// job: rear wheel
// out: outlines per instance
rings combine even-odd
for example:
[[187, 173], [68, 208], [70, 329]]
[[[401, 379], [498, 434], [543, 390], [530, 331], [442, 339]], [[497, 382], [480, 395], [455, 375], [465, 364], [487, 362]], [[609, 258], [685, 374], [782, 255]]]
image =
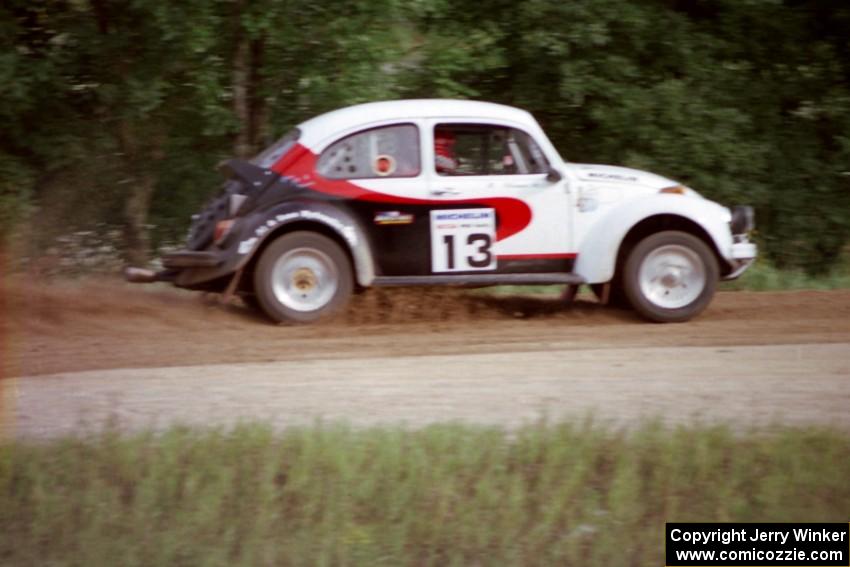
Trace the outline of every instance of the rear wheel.
[[714, 254], [702, 240], [690, 234], [677, 231], [666, 231], [651, 235], [637, 244], [626, 260], [623, 271], [623, 291], [633, 308], [642, 316], [655, 322], [681, 322], [691, 319], [705, 309], [713, 297], [719, 277], [719, 268]]
[[263, 311], [276, 322], [310, 323], [328, 317], [346, 304], [353, 290], [352, 271], [348, 257], [338, 244], [326, 236], [312, 232], [300, 231], [284, 235], [273, 242], [265, 249], [258, 263], [254, 276], [255, 297]]

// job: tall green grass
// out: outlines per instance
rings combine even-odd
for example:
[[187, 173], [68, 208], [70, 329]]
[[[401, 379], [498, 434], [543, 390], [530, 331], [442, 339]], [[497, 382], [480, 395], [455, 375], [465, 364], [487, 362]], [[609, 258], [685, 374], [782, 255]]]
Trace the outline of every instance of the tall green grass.
[[801, 270], [790, 270], [777, 268], [766, 260], [760, 259], [737, 280], [724, 283], [720, 289], [733, 290], [772, 291], [811, 289], [815, 290], [850, 289], [850, 255], [845, 254], [844, 260], [827, 273], [817, 276], [810, 275]]
[[590, 425], [560, 424], [529, 427], [510, 434], [472, 426], [444, 425], [413, 431], [392, 428], [361, 430], [326, 425], [278, 433], [261, 426], [243, 426], [231, 432], [177, 429], [164, 433], [36, 443], [10, 442], [0, 446], [0, 565], [137, 565], [142, 566], [309, 565], [580, 565], [584, 566], [663, 565], [664, 521], [846, 521], [850, 503], [850, 435], [829, 430], [783, 429], [768, 433], [733, 434], [721, 427], [688, 427], [672, 430], [649, 424], [628, 434]]

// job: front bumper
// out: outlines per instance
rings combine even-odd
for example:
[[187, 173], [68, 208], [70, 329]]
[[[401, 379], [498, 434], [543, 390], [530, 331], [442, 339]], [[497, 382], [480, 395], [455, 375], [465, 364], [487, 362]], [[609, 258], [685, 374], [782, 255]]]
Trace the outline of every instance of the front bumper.
[[[734, 280], [741, 276], [754, 262], [757, 256], [757, 244], [745, 240], [735, 242], [731, 246], [728, 261], [732, 270], [722, 277], [723, 280]], [[746, 236], [740, 236], [735, 237], [746, 239]]]
[[757, 244], [747, 241], [735, 242], [731, 247], [730, 260], [754, 260], [757, 255]]
[[738, 205], [730, 209], [731, 218], [729, 225], [733, 241], [725, 256], [730, 269], [721, 279], [726, 280], [738, 279], [754, 262], [758, 252], [757, 245], [749, 240], [748, 235], [755, 227], [755, 216], [753, 206]]

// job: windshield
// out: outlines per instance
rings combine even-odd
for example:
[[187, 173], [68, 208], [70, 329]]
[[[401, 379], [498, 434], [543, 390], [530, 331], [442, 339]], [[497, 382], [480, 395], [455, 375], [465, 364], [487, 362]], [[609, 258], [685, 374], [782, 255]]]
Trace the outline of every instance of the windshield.
[[276, 142], [255, 157], [251, 162], [259, 167], [268, 168], [272, 166], [295, 145], [300, 136], [300, 130], [296, 128], [287, 133]]

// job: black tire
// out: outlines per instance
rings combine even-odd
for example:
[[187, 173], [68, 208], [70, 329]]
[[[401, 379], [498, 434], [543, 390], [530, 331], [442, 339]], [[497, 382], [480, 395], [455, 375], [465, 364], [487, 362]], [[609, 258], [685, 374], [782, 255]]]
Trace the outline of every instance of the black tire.
[[706, 243], [691, 234], [677, 231], [665, 231], [648, 236], [633, 248], [624, 264], [622, 276], [623, 292], [633, 308], [643, 317], [653, 322], [681, 322], [689, 320], [703, 311], [713, 298], [719, 278], [719, 269], [716, 257]]
[[273, 241], [263, 252], [254, 274], [255, 297], [263, 311], [276, 322], [311, 323], [330, 316], [346, 304], [353, 291], [352, 270], [348, 256], [337, 243], [322, 234], [306, 231], [300, 231], [287, 234]]

